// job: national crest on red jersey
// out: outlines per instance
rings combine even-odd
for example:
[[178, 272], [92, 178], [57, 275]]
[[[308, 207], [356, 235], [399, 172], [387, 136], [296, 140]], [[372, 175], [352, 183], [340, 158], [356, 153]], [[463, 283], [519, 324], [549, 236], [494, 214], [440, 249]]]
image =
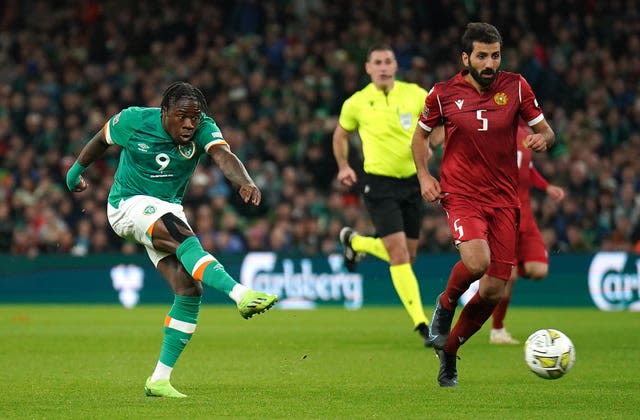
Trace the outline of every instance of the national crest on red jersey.
[[509, 98], [506, 93], [502, 92], [499, 92], [494, 95], [494, 100], [497, 105], [505, 105], [509, 102]]
[[445, 141], [440, 177], [443, 192], [473, 197], [480, 203], [492, 207], [519, 207], [517, 191], [518, 180], [516, 132], [520, 117], [529, 123], [544, 118], [530, 86], [521, 75], [509, 72], [500, 72], [487, 91], [478, 92], [474, 86], [464, 78], [467, 73], [463, 71], [445, 82], [437, 83], [426, 100], [426, 110], [420, 118], [420, 126], [428, 130], [444, 123]]

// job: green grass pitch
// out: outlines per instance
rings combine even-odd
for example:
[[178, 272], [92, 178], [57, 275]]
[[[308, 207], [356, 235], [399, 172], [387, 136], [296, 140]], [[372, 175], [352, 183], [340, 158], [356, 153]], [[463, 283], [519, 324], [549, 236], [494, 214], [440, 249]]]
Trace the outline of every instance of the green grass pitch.
[[130, 310], [115, 306], [0, 305], [0, 419], [63, 419], [289, 418], [471, 419], [592, 418], [638, 418], [640, 411], [640, 314], [631, 312], [603, 313], [595, 309], [511, 308], [506, 319], [509, 330], [522, 341], [536, 329], [551, 327], [565, 332], [573, 341], [578, 353], [575, 367], [564, 377], [554, 381], [540, 379], [529, 372], [524, 362], [522, 346], [503, 347], [488, 345], [488, 324], [461, 348], [459, 364], [459, 387], [441, 389], [436, 382], [438, 363], [433, 351], [424, 348], [401, 307], [367, 307], [355, 312], [332, 306], [312, 311], [285, 311], [276, 309], [247, 321], [240, 318], [233, 306], [203, 306], [197, 331], [175, 368], [171, 383], [190, 398], [178, 400], [144, 397], [143, 384], [155, 365], [159, 351], [163, 318], [169, 306], [143, 306]]

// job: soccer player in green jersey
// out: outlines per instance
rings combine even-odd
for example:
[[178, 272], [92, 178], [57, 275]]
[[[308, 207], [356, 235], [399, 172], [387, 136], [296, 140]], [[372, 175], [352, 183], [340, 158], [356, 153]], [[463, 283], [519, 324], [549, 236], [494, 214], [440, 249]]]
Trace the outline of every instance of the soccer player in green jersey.
[[356, 173], [348, 161], [349, 135], [357, 130], [361, 140], [364, 159], [364, 178], [361, 182], [366, 206], [376, 230], [377, 237], [369, 237], [360, 234], [350, 227], [343, 228], [338, 239], [342, 242], [346, 268], [353, 272], [361, 255], [371, 254], [389, 263], [392, 282], [413, 323], [426, 345], [430, 344], [428, 321], [423, 309], [419, 287], [412, 265], [416, 257], [421, 221], [423, 213], [423, 203], [411, 150], [411, 138], [419, 116], [423, 109], [427, 91], [415, 84], [394, 80], [398, 67], [392, 48], [385, 45], [377, 45], [369, 48], [365, 69], [372, 82], [344, 102], [333, 136], [333, 150], [338, 168], [337, 180], [346, 187], [353, 187], [358, 181]]
[[243, 201], [256, 206], [260, 204], [261, 193], [236, 155], [232, 153], [215, 122], [208, 116], [206, 100], [200, 90], [185, 82], [175, 82], [165, 90], [160, 107], [130, 107], [111, 117], [101, 130], [85, 145], [65, 178], [70, 191], [83, 192], [88, 186], [81, 173], [113, 144], [123, 148], [108, 199], [107, 210], [110, 224], [118, 235], [144, 245], [151, 260], [169, 284], [174, 294], [174, 303], [164, 321], [164, 336], [158, 362], [154, 371], [145, 384], [146, 395], [178, 398], [187, 397], [170, 385], [170, 375], [177, 360], [195, 331], [201, 300], [203, 283], [224, 293], [234, 300], [242, 317], [248, 319], [271, 308], [277, 300], [276, 296], [252, 290], [234, 280], [211, 254], [204, 250], [188, 223], [181, 202], [188, 183], [202, 154], [208, 154], [228, 179], [236, 186]]

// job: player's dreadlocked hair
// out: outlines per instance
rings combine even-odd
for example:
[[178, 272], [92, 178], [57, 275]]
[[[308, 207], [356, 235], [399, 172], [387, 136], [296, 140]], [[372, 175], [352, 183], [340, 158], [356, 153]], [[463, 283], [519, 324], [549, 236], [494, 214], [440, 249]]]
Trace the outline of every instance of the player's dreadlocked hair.
[[182, 99], [194, 99], [199, 103], [201, 111], [208, 115], [208, 107], [207, 102], [202, 92], [197, 88], [186, 82], [177, 81], [168, 86], [163, 94], [161, 104], [161, 110], [166, 110], [177, 102]]

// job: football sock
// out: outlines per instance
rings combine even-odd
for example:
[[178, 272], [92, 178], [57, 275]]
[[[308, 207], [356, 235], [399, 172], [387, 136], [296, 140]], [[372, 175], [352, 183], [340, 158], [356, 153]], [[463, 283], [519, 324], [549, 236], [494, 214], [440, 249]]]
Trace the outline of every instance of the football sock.
[[225, 270], [223, 266], [210, 254], [203, 249], [197, 237], [192, 236], [184, 240], [177, 249], [176, 254], [178, 259], [195, 280], [201, 281], [205, 284], [229, 295], [234, 286], [238, 284]]
[[242, 284], [238, 283], [237, 283], [230, 292], [229, 297], [235, 301], [237, 303], [241, 302], [240, 301], [244, 296], [250, 289]]
[[351, 246], [354, 251], [362, 253], [366, 253], [374, 256], [386, 262], [390, 262], [390, 258], [386, 249], [381, 239], [372, 237], [364, 236], [357, 234], [353, 236], [351, 242]]
[[504, 320], [506, 316], [507, 309], [511, 299], [510, 296], [505, 296], [496, 306], [493, 311], [492, 316], [492, 329], [500, 329], [504, 327]]
[[481, 328], [484, 323], [489, 317], [493, 310], [495, 305], [482, 299], [477, 292], [464, 307], [460, 314], [459, 318], [455, 325], [451, 331], [447, 342], [444, 348], [445, 353], [452, 355], [456, 354], [459, 347]]
[[416, 326], [422, 323], [429, 324], [423, 309], [418, 283], [410, 263], [390, 266], [390, 272], [394, 287], [404, 306]]
[[150, 382], [154, 382], [158, 380], [169, 380], [173, 369], [173, 367], [168, 366], [158, 360], [156, 367], [151, 377]]
[[449, 276], [446, 288], [440, 300], [441, 305], [448, 310], [455, 310], [459, 298], [469, 287], [473, 282], [481, 277], [481, 276], [471, 274], [462, 261], [458, 261], [453, 267]]
[[155, 381], [161, 379], [170, 379], [171, 372], [177, 360], [195, 331], [201, 300], [200, 296], [183, 296], [175, 295], [174, 299], [174, 303], [165, 319], [164, 326], [164, 335], [159, 360], [155, 370], [151, 377], [151, 381]]

